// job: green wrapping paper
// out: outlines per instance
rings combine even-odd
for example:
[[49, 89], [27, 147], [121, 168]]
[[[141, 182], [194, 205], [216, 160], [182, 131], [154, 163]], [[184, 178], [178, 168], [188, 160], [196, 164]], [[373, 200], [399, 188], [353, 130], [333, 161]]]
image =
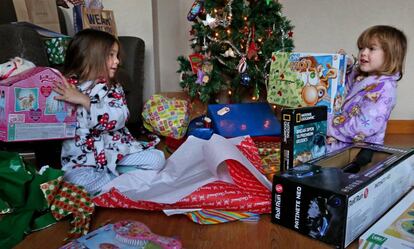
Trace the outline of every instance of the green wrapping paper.
[[51, 64], [58, 65], [63, 64], [65, 59], [65, 55], [69, 42], [71, 39], [71, 37], [62, 36], [62, 37], [45, 38], [45, 43], [47, 50], [48, 59]]
[[56, 221], [51, 214], [46, 201], [40, 188], [42, 183], [55, 179], [63, 175], [63, 171], [50, 168], [46, 168], [41, 174], [36, 172], [35, 168], [30, 165], [26, 165], [18, 153], [0, 151], [0, 202], [3, 208], [7, 208], [0, 210], [4, 213], [9, 212], [10, 214], [4, 215], [0, 221], [0, 248], [11, 248], [21, 241], [27, 233], [47, 227], [55, 223]]

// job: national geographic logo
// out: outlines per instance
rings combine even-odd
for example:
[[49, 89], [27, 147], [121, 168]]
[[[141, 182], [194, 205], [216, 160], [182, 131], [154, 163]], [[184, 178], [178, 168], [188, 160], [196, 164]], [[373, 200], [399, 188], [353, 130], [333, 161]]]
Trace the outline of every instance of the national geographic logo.
[[313, 120], [315, 119], [315, 117], [312, 113], [308, 112], [310, 113], [297, 113], [296, 116], [296, 122], [299, 123], [304, 121]]

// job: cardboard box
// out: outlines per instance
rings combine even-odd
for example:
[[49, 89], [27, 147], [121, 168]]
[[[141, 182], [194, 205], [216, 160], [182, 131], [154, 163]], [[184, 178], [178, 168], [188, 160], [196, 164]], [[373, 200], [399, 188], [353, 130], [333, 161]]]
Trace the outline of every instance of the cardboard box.
[[291, 108], [284, 108], [282, 111], [282, 129], [283, 133], [281, 147], [281, 170], [286, 170], [295, 166], [326, 154], [326, 148], [325, 144], [327, 129], [327, 106], [313, 106], [315, 107]]
[[382, 215], [412, 187], [414, 182], [414, 149], [401, 149], [378, 145], [366, 144], [360, 144], [347, 147], [336, 152], [330, 153], [325, 156], [294, 167], [283, 173], [275, 175], [273, 180], [272, 199], [272, 213], [271, 218], [273, 223], [279, 224], [311, 237], [342, 248], [347, 246], [359, 236]]
[[57, 95], [52, 89], [55, 83], [62, 83], [62, 77], [60, 73], [54, 69], [43, 67], [35, 67], [19, 74], [8, 78], [0, 82], [0, 141], [21, 141], [38, 140], [61, 139], [71, 138], [75, 136], [76, 120], [76, 107], [63, 101], [58, 101], [53, 98]]
[[336, 54], [304, 53], [274, 52], [272, 55], [272, 61], [269, 74], [269, 84], [267, 98], [268, 102], [279, 105], [292, 108], [309, 106], [328, 106], [328, 115], [334, 112], [335, 107], [339, 108], [344, 98], [345, 91], [346, 55]]
[[359, 248], [399, 248], [414, 248], [414, 188], [409, 193], [368, 230], [359, 238]]
[[216, 104], [208, 105], [208, 111], [207, 115], [212, 121], [212, 127], [215, 133], [227, 138], [247, 135], [254, 136], [280, 136], [281, 132], [281, 126], [279, 121], [276, 117], [268, 103], [242, 103], [240, 104]]

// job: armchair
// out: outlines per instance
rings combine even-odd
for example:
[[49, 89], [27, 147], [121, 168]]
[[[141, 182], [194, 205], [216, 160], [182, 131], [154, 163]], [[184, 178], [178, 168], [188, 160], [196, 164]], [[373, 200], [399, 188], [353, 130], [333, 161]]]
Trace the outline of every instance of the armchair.
[[[128, 121], [127, 126], [136, 137], [141, 123], [141, 114], [143, 103], [143, 73], [144, 65], [145, 45], [143, 40], [137, 37], [129, 37], [119, 36], [122, 51], [121, 56], [122, 65], [119, 70], [119, 77], [125, 91], [131, 118]], [[28, 27], [11, 24], [0, 24], [0, 63], [8, 60], [16, 56], [22, 57], [31, 61], [38, 66], [49, 66], [48, 59], [45, 46], [41, 36], [34, 30]], [[61, 141], [55, 141], [14, 142], [10, 143], [0, 142], [0, 150], [4, 150], [22, 152], [34, 152], [37, 166], [49, 164], [51, 166], [60, 166], [60, 157]]]

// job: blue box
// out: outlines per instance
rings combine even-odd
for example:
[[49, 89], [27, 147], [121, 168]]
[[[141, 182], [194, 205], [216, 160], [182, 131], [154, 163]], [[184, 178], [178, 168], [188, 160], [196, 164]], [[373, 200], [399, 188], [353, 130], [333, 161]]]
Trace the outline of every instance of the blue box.
[[264, 103], [252, 103], [230, 104], [216, 104], [208, 105], [208, 111], [207, 115], [212, 121], [212, 127], [216, 133], [224, 137], [234, 137], [246, 135], [255, 136], [281, 136], [281, 126], [280, 122], [276, 117], [272, 109], [269, 105], [270, 104], [262, 102]]

